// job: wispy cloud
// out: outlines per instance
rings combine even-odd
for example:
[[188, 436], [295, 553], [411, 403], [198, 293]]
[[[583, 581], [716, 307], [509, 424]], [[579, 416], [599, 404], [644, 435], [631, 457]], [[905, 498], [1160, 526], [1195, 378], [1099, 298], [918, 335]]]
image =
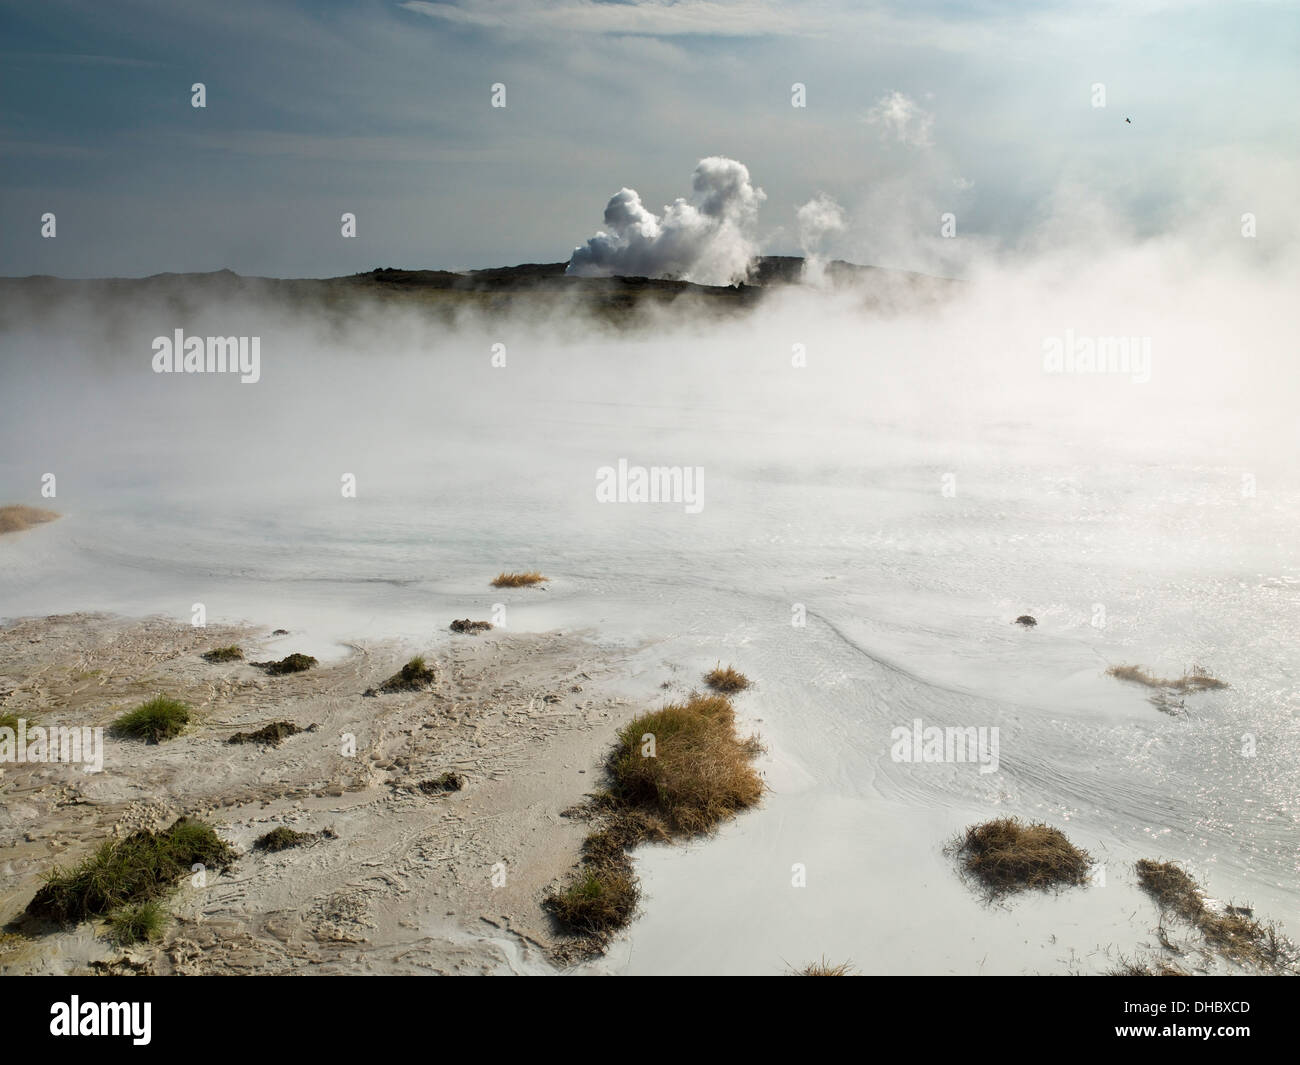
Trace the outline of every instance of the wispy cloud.
[[595, 0], [505, 0], [489, 3], [484, 0], [463, 0], [459, 3], [412, 0], [398, 5], [413, 12], [449, 22], [485, 28], [536, 32], [540, 30], [607, 35], [683, 36], [692, 35], [747, 37], [760, 36], [802, 36], [818, 31], [822, 20], [810, 17], [810, 12], [762, 0], [641, 0], [622, 4]]
[[902, 143], [916, 147], [927, 147], [932, 145], [933, 116], [914, 101], [902, 93], [895, 91], [879, 99], [864, 118], [867, 123], [880, 129], [883, 137], [892, 137]]

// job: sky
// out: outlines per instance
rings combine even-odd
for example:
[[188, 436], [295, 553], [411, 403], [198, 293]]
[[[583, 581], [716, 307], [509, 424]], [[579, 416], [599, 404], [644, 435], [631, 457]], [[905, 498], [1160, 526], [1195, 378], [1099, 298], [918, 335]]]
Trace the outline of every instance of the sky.
[[[183, 0], [0, 2], [0, 275], [121, 276], [222, 269], [262, 276], [337, 276], [382, 266], [458, 269], [565, 260], [601, 227], [606, 202], [626, 186], [654, 213], [689, 193], [698, 162], [714, 155], [742, 162], [762, 194], [755, 241], [764, 253], [800, 253], [797, 211], [818, 196], [843, 208], [844, 226], [824, 236], [824, 253], [858, 262], [961, 275], [962, 247], [1031, 248], [1058, 234], [1061, 216], [1086, 229], [1092, 208], [1137, 237], [1196, 225], [1236, 236], [1242, 213], [1258, 216], [1262, 250], [1293, 240], [1300, 173], [1300, 10], [1295, 3], [1210, 3], [1157, 0], [865, 4], [835, 0], [462, 0], [455, 2], [190, 3]], [[356, 237], [341, 236], [343, 213], [356, 215]], [[942, 215], [953, 215], [956, 239], [940, 236]], [[202, 82], [207, 106], [192, 106], [192, 85]], [[41, 236], [44, 214], [55, 214], [55, 237]]]

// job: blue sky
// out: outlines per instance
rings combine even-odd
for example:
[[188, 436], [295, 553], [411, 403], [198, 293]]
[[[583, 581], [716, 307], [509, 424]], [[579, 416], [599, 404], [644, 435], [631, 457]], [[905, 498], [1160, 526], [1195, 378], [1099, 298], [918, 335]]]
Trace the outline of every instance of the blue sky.
[[[820, 192], [842, 203], [852, 223], [827, 250], [854, 260], [920, 268], [931, 265], [939, 212], [953, 211], [963, 237], [1009, 247], [1033, 240], [1046, 215], [1079, 198], [1101, 202], [1140, 234], [1192, 223], [1207, 209], [1277, 218], [1293, 197], [1300, 140], [1300, 11], [1291, 3], [857, 3], [732, 0], [602, 3], [585, 0], [466, 0], [460, 3], [53, 2], [0, 4], [0, 274], [127, 275], [222, 268], [274, 276], [328, 276], [383, 266], [459, 268], [564, 259], [599, 226], [605, 201], [622, 186], [634, 187], [653, 211], [687, 192], [695, 162], [709, 154], [738, 158], [768, 195], [758, 223], [766, 251], [796, 252], [794, 209]], [[870, 118], [895, 93], [914, 109], [906, 126]], [[339, 215], [357, 213], [358, 238], [340, 238]], [[40, 216], [57, 214], [57, 238], [41, 239]], [[206, 84], [207, 108], [189, 104], [193, 82]], [[807, 107], [790, 106], [794, 82], [806, 84]], [[491, 107], [492, 84], [505, 83], [507, 107]], [[1091, 85], [1105, 84], [1107, 107], [1091, 106]]]

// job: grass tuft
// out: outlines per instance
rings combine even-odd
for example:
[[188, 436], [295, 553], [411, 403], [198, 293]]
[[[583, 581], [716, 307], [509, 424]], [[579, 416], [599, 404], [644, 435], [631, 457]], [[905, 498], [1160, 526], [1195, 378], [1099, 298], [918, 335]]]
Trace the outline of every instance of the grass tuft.
[[107, 840], [97, 851], [74, 867], [52, 870], [25, 910], [33, 917], [71, 923], [108, 915], [123, 907], [163, 899], [189, 874], [194, 863], [222, 870], [234, 862], [235, 852], [204, 822], [182, 818], [159, 834], [143, 829], [119, 840]]
[[536, 571], [513, 573], [501, 572], [491, 583], [493, 587], [502, 588], [509, 588], [530, 586], [549, 581], [547, 577]]
[[725, 694], [732, 694], [746, 689], [750, 686], [750, 682], [746, 676], [733, 669], [731, 666], [723, 667], [719, 664], [716, 668], [705, 676], [705, 682], [712, 690]]
[[25, 505], [0, 505], [0, 534], [22, 531], [34, 525], [56, 520], [61, 516], [57, 512]]
[[125, 947], [144, 942], [154, 941], [162, 937], [168, 918], [167, 914], [159, 903], [151, 900], [142, 903], [126, 905], [110, 914], [107, 919], [107, 938], [117, 947]]
[[1226, 906], [1220, 911], [1211, 908], [1206, 902], [1201, 888], [1191, 876], [1177, 864], [1143, 859], [1136, 862], [1139, 886], [1152, 897], [1163, 914], [1173, 914], [1198, 931], [1210, 949], [1222, 957], [1266, 969], [1293, 968], [1297, 960], [1296, 947], [1279, 934], [1275, 926], [1263, 924], [1253, 918], [1253, 911], [1246, 907]]
[[607, 765], [611, 779], [610, 796], [617, 806], [653, 812], [675, 834], [691, 835], [705, 832], [759, 801], [765, 786], [750, 762], [762, 749], [755, 738], [743, 739], [736, 733], [734, 707], [724, 696], [695, 694], [685, 703], [669, 705], [638, 717], [619, 731], [617, 743]]
[[560, 923], [576, 933], [600, 939], [627, 924], [635, 914], [640, 895], [640, 890], [629, 860], [624, 856], [621, 861], [615, 860], [588, 863], [567, 887], [548, 896], [545, 905]]
[[1202, 667], [1195, 665], [1180, 678], [1159, 678], [1138, 666], [1115, 666], [1107, 670], [1108, 675], [1126, 681], [1143, 685], [1147, 687], [1185, 693], [1222, 689], [1228, 687], [1227, 683], [1215, 677]]
[[165, 696], [158, 696], [116, 719], [110, 728], [117, 735], [141, 739], [154, 744], [179, 735], [190, 721], [190, 708], [185, 704]]
[[609, 787], [595, 797], [590, 809], [600, 817], [600, 826], [584, 842], [582, 865], [570, 883], [546, 897], [545, 905], [561, 925], [599, 948], [635, 914], [640, 892], [628, 852], [638, 844], [704, 833], [760, 800], [765, 786], [751, 762], [762, 749], [755, 738], [743, 739], [736, 733], [734, 708], [724, 696], [693, 694], [688, 701], [642, 715], [619, 731], [615, 747], [606, 763]]
[[411, 658], [397, 673], [390, 677], [379, 686], [378, 691], [385, 692], [421, 690], [433, 684], [436, 680], [436, 669], [427, 665], [423, 656], [418, 655]]
[[836, 963], [830, 963], [824, 956], [820, 961], [807, 964], [801, 969], [792, 971], [790, 975], [807, 976], [847, 976], [854, 975], [856, 970], [850, 962]]
[[1090, 855], [1072, 844], [1060, 830], [1042, 823], [1027, 824], [1016, 818], [1002, 818], [969, 827], [948, 845], [947, 851], [960, 857], [965, 873], [984, 887], [992, 898], [1027, 889], [1041, 889], [1084, 884], [1089, 879]]

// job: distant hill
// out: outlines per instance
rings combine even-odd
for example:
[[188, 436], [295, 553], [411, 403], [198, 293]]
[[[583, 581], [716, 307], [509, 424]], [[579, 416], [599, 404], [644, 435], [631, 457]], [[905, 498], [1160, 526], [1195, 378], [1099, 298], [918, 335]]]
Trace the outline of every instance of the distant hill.
[[[468, 271], [416, 270], [386, 267], [350, 276], [316, 279], [283, 279], [240, 276], [229, 270], [185, 274], [165, 273], [142, 278], [63, 279], [42, 275], [20, 278], [0, 278], [0, 327], [24, 316], [41, 315], [66, 300], [96, 303], [95, 310], [118, 317], [143, 304], [174, 315], [187, 315], [209, 302], [237, 299], [263, 300], [298, 311], [340, 318], [359, 312], [363, 303], [408, 306], [448, 320], [465, 311], [498, 314], [518, 312], [549, 314], [569, 307], [617, 328], [638, 325], [647, 311], [683, 300], [682, 307], [714, 315], [744, 314], [772, 290], [800, 283], [805, 263], [800, 257], [770, 256], [757, 259], [749, 283], [725, 287], [705, 286], [677, 280], [624, 277], [592, 278], [565, 275], [566, 262], [521, 265]], [[942, 300], [960, 281], [837, 261], [826, 264], [825, 277], [831, 286], [861, 293], [863, 309], [878, 310]]]

